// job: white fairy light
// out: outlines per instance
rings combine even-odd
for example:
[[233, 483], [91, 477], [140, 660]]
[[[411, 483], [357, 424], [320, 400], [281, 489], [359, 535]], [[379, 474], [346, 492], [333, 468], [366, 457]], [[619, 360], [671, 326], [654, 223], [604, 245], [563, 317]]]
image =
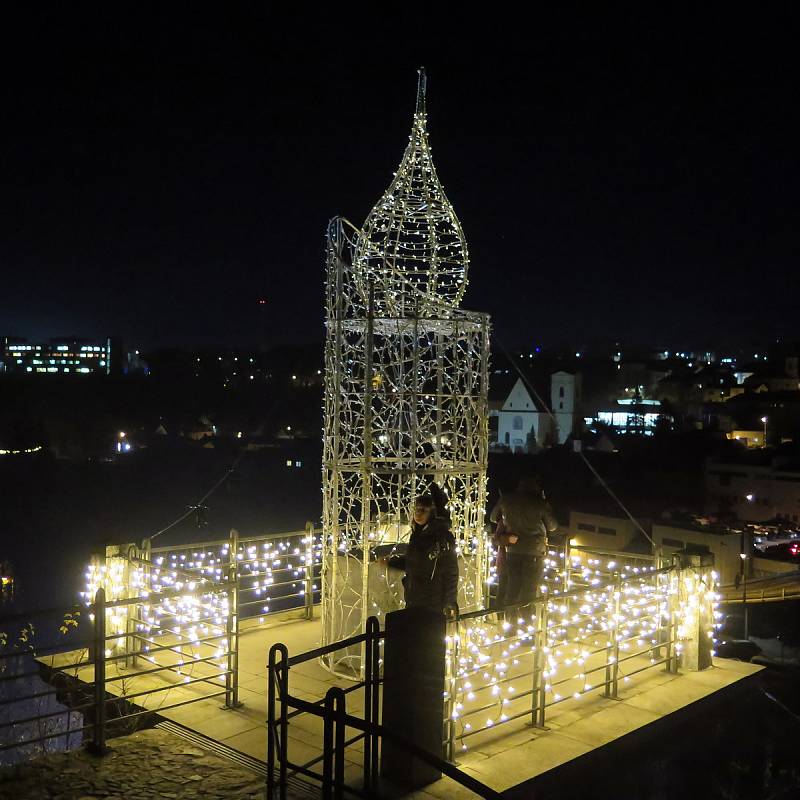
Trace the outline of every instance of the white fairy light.
[[[433, 167], [426, 127], [425, 78], [422, 72], [410, 140], [393, 180], [359, 230], [340, 217], [328, 229], [323, 470], [323, 645], [363, 632], [367, 617], [402, 607], [400, 588], [385, 566], [378, 573], [370, 557], [371, 548], [406, 541], [409, 529], [408, 512], [415, 496], [427, 489], [434, 477], [444, 488], [461, 568], [460, 609], [481, 607], [484, 580], [490, 576], [485, 557], [486, 542], [482, 531], [486, 493], [489, 321], [486, 315], [463, 311], [459, 306], [467, 284], [468, 254], [463, 231]], [[360, 656], [346, 656], [341, 668], [349, 673], [360, 666]]]

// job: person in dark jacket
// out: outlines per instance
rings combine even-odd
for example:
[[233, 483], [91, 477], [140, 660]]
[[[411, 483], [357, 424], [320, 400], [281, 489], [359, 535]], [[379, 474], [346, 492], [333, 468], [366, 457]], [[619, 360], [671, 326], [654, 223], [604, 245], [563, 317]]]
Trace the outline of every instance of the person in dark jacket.
[[491, 514], [491, 521], [503, 526], [506, 543], [506, 556], [507, 584], [505, 602], [508, 606], [527, 603], [535, 599], [543, 579], [544, 563], [547, 552], [547, 536], [558, 528], [552, 511], [536, 478], [532, 476], [522, 480], [515, 492], [507, 493], [501, 497]]
[[411, 533], [403, 564], [396, 564], [407, 571], [403, 580], [406, 607], [426, 607], [449, 616], [457, 614], [457, 596], [459, 573], [455, 539], [450, 531], [449, 519], [445, 516], [437, 516], [436, 504], [429, 493], [416, 498], [414, 507]]

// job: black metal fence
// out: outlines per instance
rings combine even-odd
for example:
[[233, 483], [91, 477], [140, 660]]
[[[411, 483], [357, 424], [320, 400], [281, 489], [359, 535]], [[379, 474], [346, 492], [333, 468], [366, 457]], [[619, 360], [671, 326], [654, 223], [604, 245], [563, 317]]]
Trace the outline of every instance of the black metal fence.
[[[155, 713], [219, 696], [229, 708], [239, 704], [236, 662], [239, 634], [229, 619], [207, 636], [193, 635], [191, 640], [169, 628], [170, 618], [159, 621], [160, 640], [137, 629], [146, 618], [148, 598], [138, 597], [107, 601], [104, 588], [99, 588], [90, 604], [0, 617], [0, 764], [11, 764], [55, 750], [71, 749], [85, 743], [96, 753], [104, 753], [109, 736], [133, 731]], [[233, 586], [227, 582], [197, 589], [195, 625], [213, 621], [202, 617], [212, 594], [232, 592]], [[158, 600], [187, 600], [186, 591], [163, 591]], [[125, 625], [120, 629], [107, 623], [124, 611]]]
[[[380, 725], [380, 704], [381, 670], [380, 645], [385, 636], [376, 617], [369, 617], [365, 633], [291, 657], [285, 645], [280, 643], [273, 645], [269, 652], [268, 691], [267, 772], [267, 800], [285, 800], [289, 777], [299, 775], [319, 782], [324, 800], [341, 800], [345, 793], [359, 797], [373, 798], [378, 790], [380, 741], [390, 739], [399, 746], [481, 797], [495, 800], [501, 795], [441, 758]], [[339, 649], [363, 645], [365, 666], [363, 679], [345, 688], [331, 687], [323, 698], [313, 702], [292, 695], [289, 688], [290, 669], [307, 661], [320, 658]], [[323, 720], [322, 753], [301, 764], [294, 762], [289, 751], [289, 722], [301, 714], [307, 714]], [[347, 749], [363, 741], [360, 786], [347, 777], [345, 756]], [[347, 697], [357, 691], [363, 691], [363, 718], [347, 713]]]

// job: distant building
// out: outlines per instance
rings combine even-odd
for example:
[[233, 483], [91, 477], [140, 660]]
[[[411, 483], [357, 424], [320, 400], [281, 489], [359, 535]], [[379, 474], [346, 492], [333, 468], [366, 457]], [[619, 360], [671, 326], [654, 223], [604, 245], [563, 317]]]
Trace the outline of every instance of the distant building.
[[598, 411], [595, 418], [586, 418], [586, 423], [591, 426], [595, 421], [611, 427], [619, 434], [635, 434], [651, 436], [654, 432], [659, 419], [663, 417], [660, 400], [651, 400], [633, 399], [631, 400], [618, 400], [613, 407], [602, 409]]
[[581, 402], [581, 374], [559, 371], [551, 374], [551, 407], [557, 423], [557, 444], [564, 444], [569, 436], [577, 432], [579, 406]]
[[783, 374], [755, 374], [747, 378], [744, 383], [745, 387], [750, 391], [757, 393], [792, 391], [796, 391], [800, 390], [800, 384], [797, 377]]
[[665, 558], [669, 558], [670, 554], [687, 548], [711, 553], [714, 557], [714, 567], [719, 576], [720, 583], [724, 585], [733, 583], [741, 570], [741, 548], [742, 538], [741, 531], [731, 529], [724, 526], [695, 524], [690, 522], [670, 521], [663, 523], [653, 523], [652, 528], [652, 537]]
[[508, 392], [497, 408], [490, 411], [490, 415], [496, 418], [497, 422], [489, 426], [497, 429], [496, 440], [497, 444], [509, 448], [511, 452], [531, 453], [550, 441], [545, 441], [551, 429], [551, 421], [546, 409], [540, 408], [530, 393], [522, 379], [517, 377], [509, 391], [504, 381], [503, 393]]
[[800, 523], [800, 461], [775, 456], [768, 450], [751, 450], [730, 458], [711, 460], [707, 463], [705, 475], [706, 487], [706, 511], [711, 514], [732, 513], [742, 520], [750, 522], [762, 522], [770, 520], [783, 520]]
[[[576, 432], [579, 419], [579, 406], [581, 399], [581, 375], [559, 370], [549, 377], [551, 406], [550, 411], [532, 395], [523, 379], [513, 374], [504, 373], [493, 375], [490, 382], [490, 408], [489, 412], [490, 444], [505, 448], [515, 453], [535, 453], [539, 448], [564, 443], [570, 435]], [[545, 398], [547, 384], [536, 387], [541, 396]]]
[[46, 343], [29, 342], [29, 340], [4, 336], [0, 371], [6, 374], [22, 375], [61, 374], [110, 374], [112, 366], [112, 339], [96, 341], [72, 337], [52, 338]]
[[[664, 558], [669, 559], [672, 553], [688, 548], [713, 553], [716, 569], [723, 584], [733, 583], [741, 568], [741, 531], [722, 525], [703, 524], [698, 521], [659, 521], [640, 518], [639, 522], [651, 538]], [[566, 531], [573, 545], [596, 549], [600, 552], [646, 556], [653, 555], [653, 546], [630, 519], [620, 516], [572, 510], [569, 515], [569, 521]]]
[[729, 440], [737, 441], [743, 444], [748, 448], [761, 448], [765, 446], [764, 429], [753, 430], [735, 429], [725, 434]]
[[[627, 550], [631, 544], [639, 535], [638, 530], [632, 521], [627, 518], [577, 510], [569, 510], [569, 523], [564, 533], [568, 534], [573, 544], [583, 547], [596, 548], [606, 551], [615, 552], [622, 552]], [[644, 521], [645, 528], [649, 527], [649, 523]]]

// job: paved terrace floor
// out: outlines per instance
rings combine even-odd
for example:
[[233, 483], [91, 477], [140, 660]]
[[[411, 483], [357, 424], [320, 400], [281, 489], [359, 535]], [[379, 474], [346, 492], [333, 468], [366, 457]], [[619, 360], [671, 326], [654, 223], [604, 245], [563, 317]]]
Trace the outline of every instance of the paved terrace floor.
[[[524, 716], [459, 741], [458, 766], [497, 791], [504, 791], [660, 719], [761, 670], [755, 665], [715, 658], [713, 668], [700, 672], [667, 673], [661, 665], [645, 671], [620, 684], [619, 699], [606, 699], [597, 691], [575, 699], [565, 693], [567, 699], [547, 710], [546, 729], [532, 728]], [[241, 634], [239, 695], [244, 707], [234, 711], [222, 708], [222, 696], [159, 712], [165, 717], [256, 758], [266, 760], [267, 656], [272, 643], [284, 642], [291, 656], [316, 648], [319, 643], [321, 628], [319, 618], [310, 621], [290, 617], [256, 629], [244, 626]], [[170, 687], [168, 692], [140, 695], [134, 702], [154, 710], [209, 693], [209, 684], [203, 682], [184, 686], [171, 670], [108, 684], [109, 692], [131, 694]], [[319, 700], [331, 686], [347, 687], [351, 683], [326, 671], [315, 659], [290, 669], [290, 693], [303, 699]], [[304, 763], [321, 754], [322, 721], [305, 713], [290, 721], [289, 759], [295, 763]], [[412, 796], [422, 798], [457, 798], [474, 796], [446, 777]], [[346, 751], [347, 778], [357, 784], [362, 771], [360, 742]], [[361, 717], [363, 708], [362, 693], [358, 690], [347, 695], [347, 712]], [[647, 664], [644, 659], [629, 664], [629, 672]], [[91, 679], [91, 666], [82, 671], [85, 679]], [[65, 654], [56, 663], [67, 664], [71, 657]], [[125, 670], [113, 668], [108, 673], [124, 675]], [[221, 691], [221, 683], [211, 689]]]

